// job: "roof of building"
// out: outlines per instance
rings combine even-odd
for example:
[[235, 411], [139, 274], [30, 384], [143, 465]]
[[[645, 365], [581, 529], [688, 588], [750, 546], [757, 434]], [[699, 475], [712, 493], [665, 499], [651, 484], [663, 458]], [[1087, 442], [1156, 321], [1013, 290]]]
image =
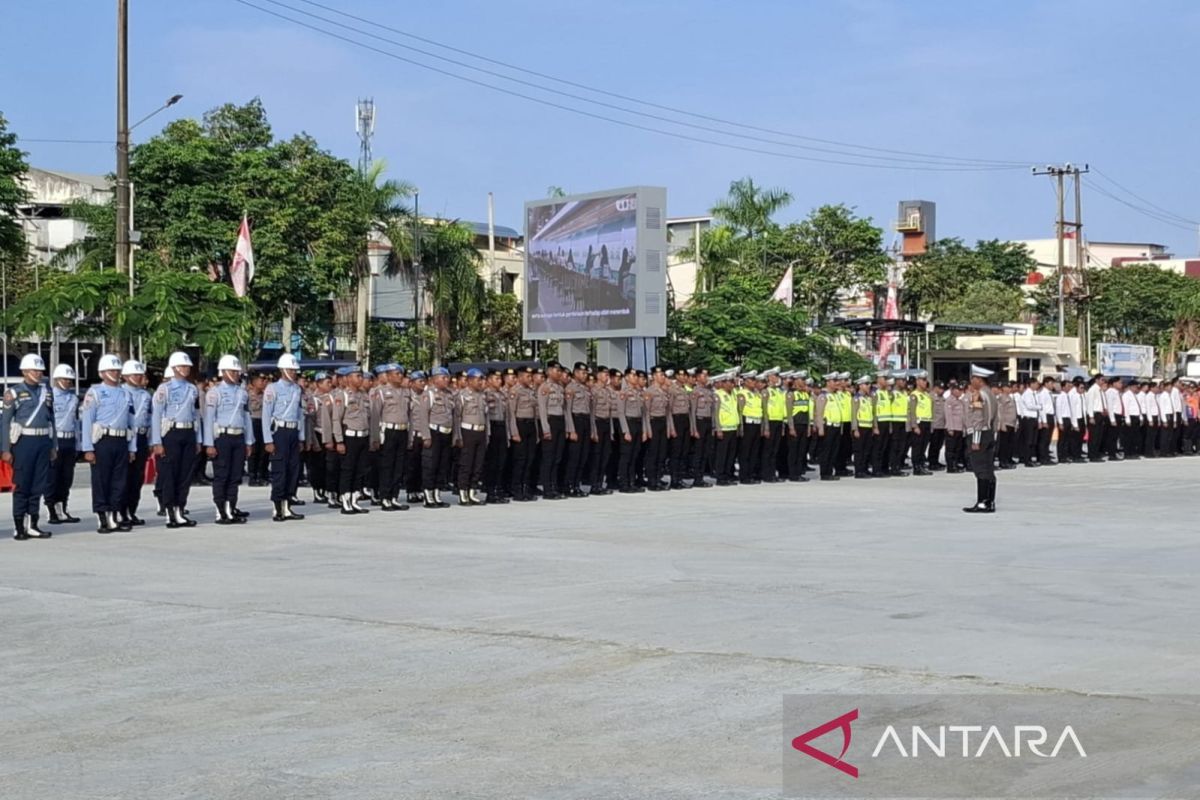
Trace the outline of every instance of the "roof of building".
[[[510, 227], [499, 225], [494, 225], [494, 232], [497, 237], [518, 239], [522, 237], [521, 233]], [[463, 220], [459, 223], [472, 229], [475, 234], [484, 236], [488, 235], [488, 224], [485, 222], [479, 222]]]
[[670, 217], [667, 221], [667, 225], [686, 224], [694, 224], [698, 222], [703, 223], [712, 221], [713, 217], [710, 215], [696, 215], [693, 216]]
[[111, 191], [112, 183], [107, 176], [48, 169], [35, 167], [30, 167], [28, 171], [31, 176], [37, 173], [41, 173], [60, 178], [64, 180], [88, 185], [99, 191]]
[[990, 334], [1010, 334], [1014, 329], [1010, 326], [981, 323], [947, 323], [943, 322], [927, 323], [934, 325], [931, 331], [926, 322], [910, 320], [875, 318], [838, 319], [830, 325], [854, 332], [888, 332], [911, 333], [940, 332]]

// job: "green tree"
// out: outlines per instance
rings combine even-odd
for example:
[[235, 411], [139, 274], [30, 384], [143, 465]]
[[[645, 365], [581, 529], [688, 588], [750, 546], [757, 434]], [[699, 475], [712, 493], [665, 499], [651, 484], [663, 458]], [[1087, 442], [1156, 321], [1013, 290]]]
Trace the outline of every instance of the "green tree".
[[22, 151], [16, 147], [17, 136], [8, 130], [6, 118], [0, 113], [0, 259], [7, 268], [26, 262], [28, 254], [24, 233], [18, 220], [18, 206], [26, 200], [27, 194], [20, 180], [28, 170]]
[[884, 282], [889, 258], [882, 248], [882, 231], [868, 218], [857, 217], [850, 208], [843, 205], [826, 205], [813, 210], [807, 218], [780, 231], [778, 247], [790, 263], [794, 263], [794, 292], [796, 305], [809, 316], [823, 322], [839, 309], [843, 294], [858, 294]]
[[[376, 238], [386, 239], [392, 247], [389, 265], [385, 265], [385, 272], [394, 274], [411, 254], [411, 226], [413, 211], [403, 202], [416, 192], [411, 184], [393, 179], [385, 179], [386, 162], [381, 160], [372, 163], [365, 171], [358, 174], [355, 187], [361, 216], [368, 221]], [[359, 361], [368, 361], [370, 356], [367, 346], [368, 288], [370, 270], [369, 253], [370, 237], [364, 236], [360, 243], [353, 273], [353, 288], [357, 291], [356, 339]]]
[[1167, 349], [1177, 322], [1186, 321], [1198, 302], [1197, 295], [1200, 291], [1200, 282], [1186, 276], [1163, 270], [1155, 264], [1132, 264], [1113, 268], [1090, 271], [1088, 283], [1092, 293], [1091, 310], [1094, 339], [1152, 345]]
[[772, 217], [792, 202], [792, 194], [781, 188], [765, 188], [756, 185], [750, 176], [731, 183], [727, 197], [715, 203], [710, 212], [719, 222], [732, 228], [735, 235], [753, 239], [775, 226]]
[[991, 262], [967, 246], [958, 237], [935, 241], [924, 254], [917, 256], [904, 272], [902, 301], [908, 313], [940, 320], [949, 306], [957, 301], [965, 289], [974, 283], [992, 279]]
[[455, 221], [437, 220], [432, 224], [423, 226], [420, 235], [420, 258], [425, 287], [430, 296], [433, 327], [436, 332], [436, 352], [440, 361], [456, 355], [456, 349], [451, 344], [462, 340], [480, 323], [486, 299], [485, 284], [478, 273], [481, 257], [474, 244], [474, 234], [469, 228]]
[[958, 296], [947, 304], [938, 318], [939, 321], [966, 323], [1001, 324], [1008, 323], [1022, 318], [1026, 310], [1025, 296], [1021, 289], [996, 280], [990, 279], [969, 284]]
[[1022, 243], [994, 240], [977, 240], [974, 251], [989, 263], [989, 278], [1008, 286], [1019, 287], [1025, 284], [1028, 275], [1037, 269], [1037, 262], [1028, 247]]

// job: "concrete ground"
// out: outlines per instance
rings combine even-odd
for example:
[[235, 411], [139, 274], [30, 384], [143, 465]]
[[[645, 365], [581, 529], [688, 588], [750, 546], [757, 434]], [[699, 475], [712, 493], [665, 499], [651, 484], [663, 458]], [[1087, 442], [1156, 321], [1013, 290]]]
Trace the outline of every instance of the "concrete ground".
[[[252, 525], [168, 531], [159, 519], [134, 533], [99, 537], [89, 522], [56, 530], [52, 541], [0, 542], [0, 783], [5, 800], [89, 798], [733, 798], [779, 796], [781, 697], [789, 692], [1071, 691], [1140, 694], [1192, 691], [1200, 650], [1196, 635], [1198, 459], [1024, 469], [1000, 474], [997, 515], [971, 517], [959, 510], [975, 496], [970, 476], [769, 485], [496, 507], [345, 517], [321, 508], [302, 523], [272, 524], [262, 488], [245, 491]], [[204, 522], [212, 516], [198, 489], [190, 505]]]

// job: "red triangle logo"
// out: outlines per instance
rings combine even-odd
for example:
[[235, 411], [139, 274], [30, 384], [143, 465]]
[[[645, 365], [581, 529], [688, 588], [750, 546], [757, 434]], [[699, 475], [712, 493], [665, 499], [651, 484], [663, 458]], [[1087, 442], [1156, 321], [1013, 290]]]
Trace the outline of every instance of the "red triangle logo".
[[[791, 741], [793, 748], [854, 778], [859, 776], [858, 768], [842, 760], [850, 745], [852, 736], [851, 723], [858, 718], [858, 708], [799, 735]], [[810, 746], [810, 742], [836, 729], [841, 729], [843, 736], [843, 744], [840, 754], [836, 757]]]

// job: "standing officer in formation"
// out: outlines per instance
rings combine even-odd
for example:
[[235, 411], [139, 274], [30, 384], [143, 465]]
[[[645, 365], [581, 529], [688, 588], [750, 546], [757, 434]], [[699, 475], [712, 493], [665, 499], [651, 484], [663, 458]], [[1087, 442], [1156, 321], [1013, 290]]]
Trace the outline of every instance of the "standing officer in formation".
[[504, 477], [510, 446], [511, 437], [516, 432], [515, 422], [512, 417], [508, 396], [504, 388], [504, 375], [496, 369], [488, 374], [484, 392], [489, 430], [484, 475], [484, 489], [488, 503], [505, 504], [510, 502], [504, 489]]
[[544, 500], [560, 500], [562, 496], [559, 485], [559, 467], [568, 438], [574, 438], [573, 421], [566, 414], [566, 405], [561, 366], [556, 360], [547, 363], [545, 380], [537, 391], [538, 413], [543, 443], [539, 454], [541, 458], [540, 479]]
[[12, 503], [15, 539], [49, 538], [52, 534], [37, 527], [41, 498], [50, 490], [50, 464], [57, 456], [57, 442], [51, 389], [41, 383], [46, 367], [40, 354], [25, 355], [20, 364], [23, 381], [5, 393], [3, 414], [0, 418], [0, 431], [4, 434], [0, 450], [0, 459], [12, 465], [14, 485]]
[[241, 384], [242, 363], [233, 355], [223, 355], [218, 362], [220, 383], [207, 391], [204, 397], [204, 412], [202, 430], [202, 439], [213, 467], [212, 495], [217, 516], [216, 523], [223, 525], [244, 523], [246, 518], [238, 510], [239, 489], [244, 476], [246, 463], [254, 448], [254, 432], [250, 416], [248, 391]]
[[510, 438], [513, 444], [512, 493], [513, 499], [519, 502], [527, 502], [535, 500], [532, 472], [537, 436], [538, 396], [532, 385], [533, 373], [532, 368], [526, 368], [517, 375], [517, 384], [513, 387], [509, 396], [510, 410], [516, 426]]
[[81, 448], [84, 460], [91, 464], [91, 484], [93, 511], [98, 517], [97, 532], [103, 534], [131, 530], [131, 525], [120, 517], [125, 507], [129, 464], [136, 459], [136, 436], [132, 434], [133, 416], [128, 394], [121, 386], [122, 361], [115, 355], [106, 354], [100, 358], [98, 370], [103, 382], [89, 388], [82, 405], [81, 430]]
[[423, 412], [418, 423], [423, 449], [421, 460], [422, 488], [425, 508], [448, 508], [449, 504], [441, 499], [441, 487], [448, 482], [454, 431], [456, 424], [456, 413], [453, 393], [449, 389], [449, 371], [443, 367], [437, 367], [432, 370], [429, 384], [417, 400], [417, 405]]
[[689, 395], [689, 415], [692, 441], [691, 448], [691, 470], [693, 481], [693, 488], [708, 488], [712, 486], [705, 479], [705, 472], [713, 458], [713, 436], [715, 419], [718, 412], [718, 406], [716, 394], [709, 382], [710, 374], [707, 369], [700, 368], [695, 371], [693, 388]]
[[362, 371], [357, 368], [347, 368], [342, 378], [343, 388], [335, 394], [332, 410], [332, 428], [336, 449], [340, 462], [338, 493], [343, 514], [365, 514], [370, 512], [359, 505], [358, 492], [363, 488], [366, 475], [366, 455], [370, 445], [370, 421], [369, 400], [362, 391]]
[[146, 387], [145, 365], [136, 360], [126, 360], [122, 367], [123, 389], [128, 397], [132, 412], [131, 426], [134, 445], [134, 458], [130, 463], [126, 484], [125, 501], [121, 510], [121, 520], [133, 526], [145, 525], [145, 521], [136, 516], [145, 479], [146, 465], [150, 452], [150, 438], [153, 399]]
[[197, 523], [188, 517], [185, 512], [195, 462], [201, 446], [201, 438], [198, 389], [187, 379], [193, 366], [189, 356], [183, 352], [175, 352], [169, 357], [168, 366], [174, 377], [160, 385], [153, 396], [151, 435], [150, 442], [155, 454], [160, 481], [161, 500], [168, 518], [167, 528], [194, 527]]
[[591, 449], [592, 415], [592, 395], [587, 386], [587, 364], [578, 361], [564, 390], [564, 400], [566, 408], [564, 419], [569, 415], [574, 438], [570, 437], [566, 447], [567, 451], [565, 482], [565, 494], [570, 497], [585, 497], [582, 486], [585, 477], [584, 472]]
[[995, 446], [995, 435], [998, 423], [998, 410], [995, 398], [988, 386], [988, 379], [993, 372], [973, 364], [970, 369], [971, 381], [967, 404], [967, 431], [970, 465], [977, 481], [977, 498], [976, 503], [963, 509], [966, 513], [995, 513], [996, 478], [994, 466]]
[[49, 524], [78, 523], [79, 519], [71, 515], [67, 509], [70, 491], [73, 486], [79, 430], [79, 405], [74, 386], [76, 378], [74, 370], [68, 364], [60, 364], [54, 369], [52, 401], [54, 412], [54, 424], [58, 446], [58, 456], [51, 465], [51, 475], [50, 488], [45, 501], [49, 513], [48, 520]]
[[869, 392], [871, 377], [863, 375], [855, 382], [859, 390], [853, 397], [851, 415], [851, 430], [854, 466], [854, 478], [865, 479], [870, 477], [869, 466], [872, 462], [878, 436], [878, 430], [875, 415], [875, 403]]
[[265, 451], [269, 459], [271, 489], [271, 499], [274, 509], [273, 521], [302, 520], [304, 516], [295, 512], [291, 506], [304, 504], [295, 496], [298, 490], [302, 445], [306, 441], [305, 412], [303, 391], [296, 381], [299, 365], [293, 354], [285, 353], [278, 360], [279, 379], [269, 385], [263, 392], [262, 425]]
[[466, 386], [458, 391], [455, 397], [455, 416], [458, 420], [453, 437], [453, 446], [460, 449], [457, 479], [457, 485], [461, 506], [484, 505], [474, 490], [482, 476], [490, 431], [487, 400], [483, 387], [483, 374], [481, 370], [473, 368], [466, 372]]
[[383, 511], [390, 512], [408, 510], [409, 506], [400, 500], [399, 496], [404, 484], [405, 466], [408, 457], [411, 393], [405, 386], [405, 371], [402, 365], [390, 363], [377, 368], [380, 379], [371, 396], [372, 417], [377, 423], [371, 427], [372, 445], [376, 448], [378, 477], [377, 494]]

